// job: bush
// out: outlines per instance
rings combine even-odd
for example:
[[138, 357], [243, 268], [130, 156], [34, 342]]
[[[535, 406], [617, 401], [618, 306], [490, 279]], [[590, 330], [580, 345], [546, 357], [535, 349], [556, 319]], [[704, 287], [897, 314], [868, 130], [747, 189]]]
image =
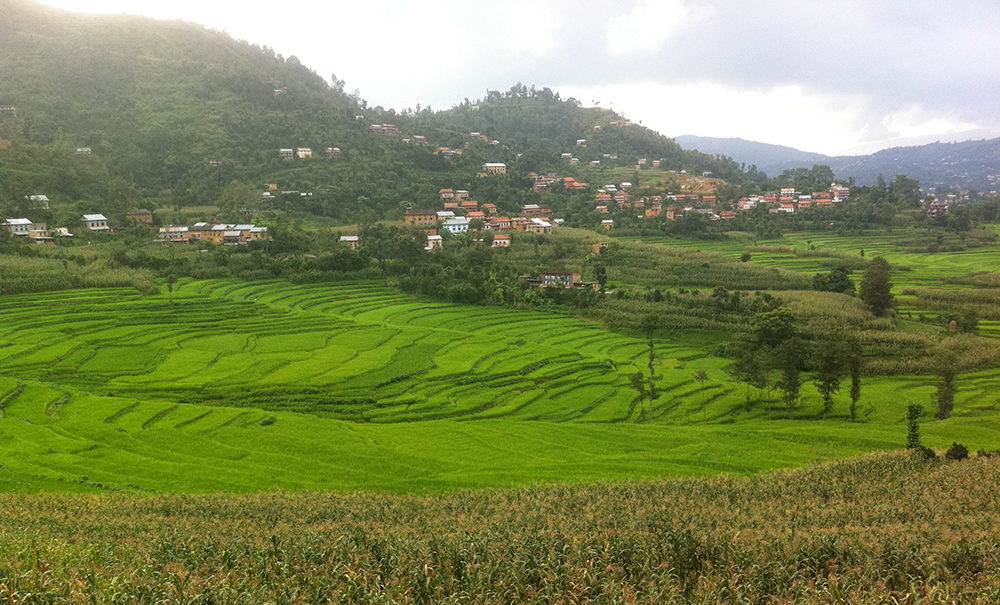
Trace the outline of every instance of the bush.
[[925, 446], [919, 445], [912, 449], [914, 457], [927, 461], [937, 459], [937, 453], [932, 449]]
[[945, 454], [945, 458], [952, 461], [960, 461], [968, 458], [968, 451], [965, 446], [954, 441], [952, 445]]

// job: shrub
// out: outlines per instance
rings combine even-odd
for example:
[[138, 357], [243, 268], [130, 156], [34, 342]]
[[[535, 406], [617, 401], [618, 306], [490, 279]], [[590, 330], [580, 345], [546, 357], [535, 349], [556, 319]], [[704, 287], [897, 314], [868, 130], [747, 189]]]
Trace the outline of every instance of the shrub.
[[956, 442], [953, 442], [952, 446], [945, 452], [945, 458], [952, 461], [960, 461], [968, 458], [968, 449], [963, 445]]

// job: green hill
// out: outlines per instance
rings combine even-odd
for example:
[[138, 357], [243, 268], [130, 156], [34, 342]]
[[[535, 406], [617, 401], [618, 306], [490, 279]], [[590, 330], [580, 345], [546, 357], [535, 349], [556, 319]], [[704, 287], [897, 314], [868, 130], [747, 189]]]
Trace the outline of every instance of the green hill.
[[[332, 85], [297, 60], [192, 23], [156, 20], [126, 15], [90, 15], [58, 11], [27, 0], [4, 0], [0, 54], [0, 102], [17, 108], [0, 116], [0, 209], [24, 215], [29, 209], [21, 203], [25, 195], [44, 192], [66, 212], [35, 218], [63, 224], [80, 211], [103, 211], [115, 222], [129, 206], [203, 206], [215, 203], [223, 188], [235, 179], [257, 190], [268, 183], [314, 195], [282, 204], [281, 209], [309, 212], [348, 221], [394, 216], [401, 203], [432, 204], [441, 187], [464, 188], [507, 207], [536, 200], [520, 178], [528, 171], [566, 166], [559, 158], [581, 138], [589, 139], [580, 159], [618, 153], [620, 165], [632, 165], [639, 157], [664, 158], [664, 168], [712, 171], [726, 178], [742, 178], [733, 163], [682, 150], [671, 140], [639, 126], [612, 128], [613, 112], [584, 108], [549, 92], [515, 86], [508, 94], [492, 93], [475, 113], [468, 102], [447, 111], [398, 112], [374, 106], [344, 92], [340, 81]], [[484, 161], [504, 161], [511, 167], [509, 179], [474, 179]], [[462, 149], [476, 129], [500, 144], [472, 143], [464, 153], [448, 159], [434, 152], [439, 145]], [[279, 148], [311, 147], [312, 159], [280, 160]], [[397, 123], [402, 136], [370, 135], [369, 124]], [[414, 134], [426, 135], [429, 146], [404, 145], [400, 140]], [[327, 147], [342, 149], [342, 158], [325, 158]]]

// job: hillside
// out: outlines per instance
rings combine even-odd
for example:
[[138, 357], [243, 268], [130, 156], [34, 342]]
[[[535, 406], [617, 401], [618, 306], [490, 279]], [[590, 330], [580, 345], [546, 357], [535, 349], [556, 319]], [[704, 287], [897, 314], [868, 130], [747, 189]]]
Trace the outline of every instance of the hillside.
[[801, 151], [793, 148], [734, 138], [721, 138], [684, 135], [674, 139], [685, 149], [729, 156], [739, 163], [752, 164], [772, 177], [788, 169], [823, 164], [831, 166], [838, 178], [847, 179], [853, 176], [860, 185], [874, 184], [880, 173], [889, 181], [895, 174], [905, 174], [920, 181], [926, 189], [942, 185], [960, 188], [975, 188], [981, 191], [995, 191], [1000, 185], [1000, 139], [933, 144], [886, 149], [869, 155], [851, 156], [832, 156]]
[[[34, 218], [59, 225], [86, 211], [104, 211], [115, 223], [128, 207], [211, 206], [234, 179], [256, 190], [271, 182], [280, 189], [314, 193], [281, 207], [351, 221], [372, 221], [394, 216], [402, 202], [430, 205], [441, 187], [465, 188], [504, 207], [536, 201], [517, 178], [530, 170], [568, 169], [560, 154], [574, 149], [577, 139], [589, 138], [582, 160], [618, 153], [620, 166], [632, 166], [641, 157], [664, 158], [664, 169], [712, 170], [718, 177], [739, 179], [742, 174], [733, 164], [681, 149], [671, 140], [639, 126], [611, 128], [616, 115], [516, 86], [513, 94], [490, 93], [478, 113], [471, 112], [469, 103], [446, 111], [401, 112], [375, 107], [343, 91], [341, 81], [331, 84], [297, 60], [192, 23], [154, 20], [126, 15], [87, 15], [54, 10], [28, 0], [4, 0], [0, 53], [0, 102], [17, 110], [0, 112], [0, 210], [27, 213], [20, 201], [28, 194], [44, 193], [57, 203], [56, 214]], [[507, 162], [512, 176], [505, 184], [475, 182], [484, 161]], [[313, 150], [311, 159], [279, 159], [278, 149], [303, 147]], [[399, 136], [369, 134], [370, 124], [394, 123], [401, 131]], [[417, 134], [427, 136], [428, 146], [406, 145], [402, 140]], [[470, 141], [471, 131], [479, 131], [499, 144]], [[435, 153], [440, 145], [464, 151], [450, 158]], [[324, 157], [328, 147], [342, 150], [339, 158]]]

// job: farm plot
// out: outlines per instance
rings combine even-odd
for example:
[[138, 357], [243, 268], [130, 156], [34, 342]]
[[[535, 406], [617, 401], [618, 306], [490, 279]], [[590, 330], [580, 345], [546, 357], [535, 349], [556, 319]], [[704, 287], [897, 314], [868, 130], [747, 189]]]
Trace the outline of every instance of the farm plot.
[[[92, 290], [45, 294], [42, 305], [27, 305], [15, 295], [0, 302], [0, 319], [17, 321], [18, 331], [0, 330], [0, 374], [16, 378], [44, 380], [69, 388], [150, 401], [307, 412], [324, 417], [382, 422], [510, 417], [515, 419], [603, 422], [634, 422], [633, 402], [622, 373], [634, 373], [643, 362], [644, 344], [577, 318], [506, 309], [463, 306], [411, 298], [374, 282], [299, 287], [285, 282], [183, 281], [176, 286], [172, 304], [160, 297], [141, 297], [132, 292]], [[680, 356], [671, 345], [661, 345], [660, 355]], [[697, 359], [705, 353], [685, 351]]]

